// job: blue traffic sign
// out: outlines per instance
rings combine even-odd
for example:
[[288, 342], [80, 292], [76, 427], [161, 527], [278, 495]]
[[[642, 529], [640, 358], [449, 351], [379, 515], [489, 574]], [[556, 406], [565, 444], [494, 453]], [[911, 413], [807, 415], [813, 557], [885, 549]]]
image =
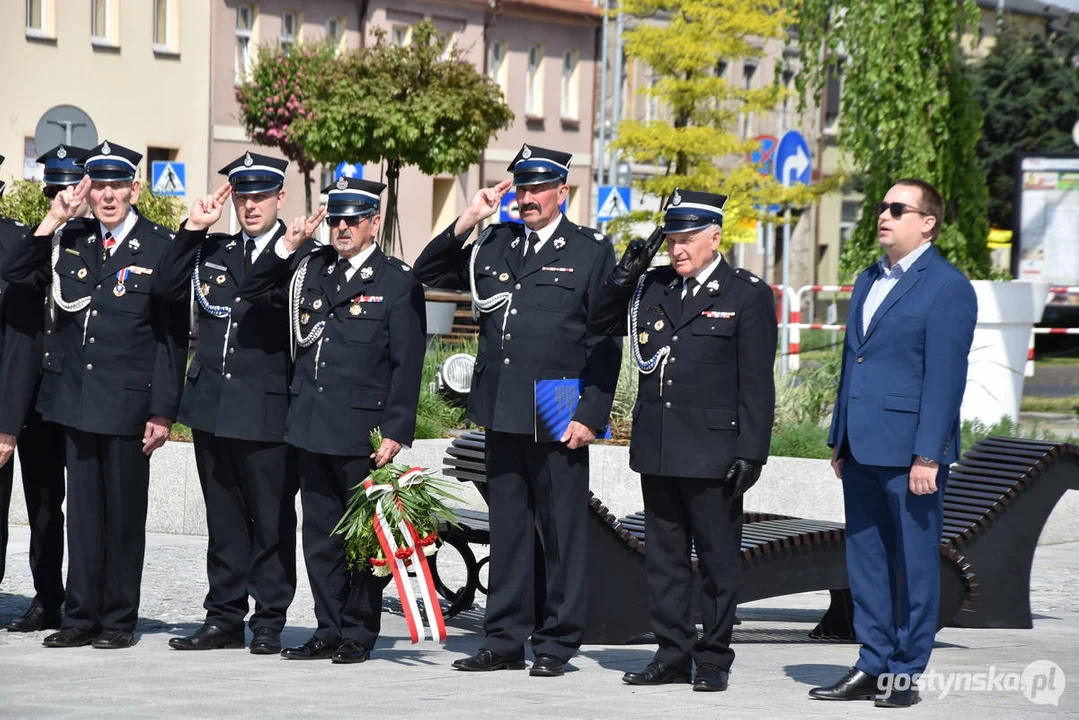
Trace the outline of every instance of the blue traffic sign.
[[616, 218], [626, 215], [630, 212], [631, 191], [629, 186], [602, 185], [598, 188], [597, 199], [597, 222], [608, 222]]
[[501, 200], [499, 212], [499, 222], [513, 222], [520, 223], [521, 221], [518, 209], [518, 204], [514, 193], [507, 193]]
[[153, 161], [152, 166], [152, 180], [151, 187], [153, 192], [158, 195], [181, 196], [186, 194], [186, 167], [184, 162], [170, 161]]
[[[771, 135], [761, 135], [756, 138], [757, 147], [750, 152], [749, 161], [759, 166], [758, 170], [761, 175], [769, 176], [774, 174], [775, 152], [779, 144], [779, 139]], [[774, 204], [767, 207], [758, 204], [754, 206], [757, 210], [775, 214], [782, 208], [779, 204]]]
[[792, 130], [784, 134], [774, 155], [775, 178], [785, 187], [796, 185], [809, 185], [811, 180], [812, 168], [810, 148], [805, 138], [800, 132]]
[[342, 177], [363, 179], [363, 168], [362, 164], [356, 163], [351, 163], [347, 161], [341, 161], [336, 167], [334, 173], [334, 182]]

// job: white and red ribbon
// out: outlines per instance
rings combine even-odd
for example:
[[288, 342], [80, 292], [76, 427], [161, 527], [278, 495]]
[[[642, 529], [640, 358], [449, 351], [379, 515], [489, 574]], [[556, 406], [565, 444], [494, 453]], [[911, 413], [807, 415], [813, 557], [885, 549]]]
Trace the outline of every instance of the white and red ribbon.
[[[382, 507], [383, 496], [392, 493], [392, 486], [387, 484], [375, 485], [369, 476], [363, 483], [366, 497], [375, 501], [374, 528], [398, 591], [412, 643], [416, 643], [429, 633], [431, 639], [441, 642], [446, 641], [446, 630], [432, 575], [418, 534], [413, 526], [404, 519], [397, 527], [405, 541], [405, 547], [410, 548], [420, 596], [424, 600], [428, 628], [424, 627], [417, 600], [417, 593], [408, 574], [405, 560], [397, 556], [398, 546]], [[398, 484], [402, 487], [421, 484], [426, 476], [422, 468], [412, 467], [398, 478]]]

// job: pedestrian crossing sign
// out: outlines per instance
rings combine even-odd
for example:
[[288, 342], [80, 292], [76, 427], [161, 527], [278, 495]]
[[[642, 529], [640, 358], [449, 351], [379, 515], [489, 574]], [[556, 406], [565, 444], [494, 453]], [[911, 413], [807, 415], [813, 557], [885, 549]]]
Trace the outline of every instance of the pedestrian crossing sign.
[[630, 187], [624, 186], [603, 185], [599, 187], [597, 195], [598, 206], [597, 217], [597, 222], [607, 222], [616, 218], [626, 215], [630, 212]]
[[153, 161], [152, 166], [152, 191], [156, 194], [160, 195], [181, 196], [186, 194], [186, 170], [185, 163], [174, 161]]

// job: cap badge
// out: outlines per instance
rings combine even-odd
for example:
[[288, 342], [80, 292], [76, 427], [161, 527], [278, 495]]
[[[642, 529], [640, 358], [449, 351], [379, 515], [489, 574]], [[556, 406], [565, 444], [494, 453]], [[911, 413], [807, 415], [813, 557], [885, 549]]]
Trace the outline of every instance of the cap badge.
[[67, 157], [67, 152], [64, 146], [60, 145], [57, 150], [56, 155], [57, 158], [62, 160]]
[[682, 198], [677, 188], [671, 196], [671, 204], [677, 206], [682, 202]]
[[527, 145], [523, 145], [521, 155], [522, 159], [526, 160], [530, 159], [532, 155], [532, 151]]
[[106, 155], [111, 154], [111, 148], [108, 142], [106, 140], [101, 147], [101, 152]]
[[337, 181], [336, 186], [338, 190], [344, 190], [348, 188], [348, 180], [343, 176]]
[[251, 167], [254, 163], [253, 159], [248, 151], [244, 156], [243, 165], [246, 167]]
[[374, 272], [373, 268], [366, 266], [360, 269], [361, 278], [365, 280], [369, 279], [373, 276]]
[[558, 237], [553, 240], [553, 245], [556, 250], [560, 250], [561, 248], [565, 246], [566, 242], [563, 237]]
[[719, 284], [717, 280], [712, 280], [707, 283], [706, 287], [710, 292], [715, 292], [719, 290]]

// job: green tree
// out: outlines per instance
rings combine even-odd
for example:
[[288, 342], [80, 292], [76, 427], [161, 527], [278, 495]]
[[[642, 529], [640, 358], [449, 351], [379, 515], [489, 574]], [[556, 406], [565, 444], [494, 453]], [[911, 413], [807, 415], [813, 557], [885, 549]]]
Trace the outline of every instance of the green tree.
[[795, 81], [803, 95], [817, 97], [844, 52], [838, 141], [868, 200], [856, 229], [843, 248], [840, 273], [850, 278], [879, 258], [872, 202], [882, 197], [898, 177], [922, 177], [940, 189], [948, 208], [936, 246], [953, 263], [973, 279], [990, 275], [990, 260], [986, 242], [989, 228], [987, 183], [976, 152], [983, 116], [974, 96], [970, 73], [957, 38], [977, 23], [978, 9], [974, 0], [923, 0], [914, 3], [897, 0], [792, 0], [797, 6], [801, 69]]
[[345, 158], [363, 163], [384, 163], [388, 188], [381, 246], [392, 255], [401, 230], [397, 212], [399, 175], [403, 166], [414, 165], [426, 174], [461, 173], [478, 161], [494, 133], [508, 126], [514, 116], [505, 103], [498, 85], [481, 74], [456, 48], [448, 49], [429, 20], [413, 26], [410, 45], [401, 47], [386, 42], [385, 33], [376, 31], [375, 44], [350, 52], [329, 68], [310, 104], [311, 112], [297, 123], [308, 154], [320, 162], [335, 162]]
[[989, 217], [994, 227], [1011, 228], [1016, 152], [1076, 153], [1071, 131], [1079, 115], [1079, 26], [1069, 34], [1056, 37], [1051, 41], [1041, 34], [1022, 36], [1018, 31], [1007, 29], [984, 59], [972, 67], [975, 100], [984, 110], [983, 132], [978, 147], [980, 162], [989, 182]]
[[[634, 182], [643, 193], [665, 198], [677, 187], [721, 193], [731, 196], [724, 211], [726, 240], [750, 231], [742, 220], [760, 216], [754, 205], [788, 204], [799, 207], [809, 204], [824, 187], [785, 189], [745, 159], [756, 143], [739, 135], [737, 128], [741, 113], [765, 113], [775, 110], [784, 93], [778, 84], [749, 91], [720, 77], [716, 70], [721, 61], [731, 62], [764, 57], [763, 40], [783, 40], [792, 17], [780, 0], [622, 0], [619, 10], [637, 20], [624, 34], [626, 55], [646, 64], [656, 81], [639, 92], [664, 107], [664, 119], [648, 121], [624, 120], [618, 124], [618, 138], [611, 144], [636, 163], [659, 164], [666, 172]], [[614, 233], [633, 222], [657, 219], [648, 212], [636, 212], [611, 227]]]
[[334, 46], [328, 43], [290, 45], [283, 48], [276, 43], [260, 45], [251, 78], [236, 88], [236, 97], [240, 107], [239, 119], [254, 142], [258, 144], [277, 148], [284, 156], [297, 165], [304, 178], [305, 204], [308, 215], [312, 212], [311, 174], [315, 164], [306, 151], [303, 139], [294, 126], [297, 120], [311, 118], [309, 99], [335, 60]]
[[[34, 181], [16, 181], [7, 187], [0, 201], [0, 216], [8, 217], [18, 220], [31, 227], [37, 226], [48, 212], [49, 203], [43, 194], [41, 183]], [[174, 230], [178, 228], [186, 210], [175, 197], [154, 194], [147, 186], [143, 184], [137, 208], [139, 214], [159, 225]]]

